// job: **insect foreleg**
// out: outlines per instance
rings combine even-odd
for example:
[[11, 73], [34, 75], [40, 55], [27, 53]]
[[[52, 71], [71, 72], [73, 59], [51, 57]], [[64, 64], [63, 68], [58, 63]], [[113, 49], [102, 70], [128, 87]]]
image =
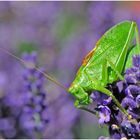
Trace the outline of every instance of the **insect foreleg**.
[[89, 96], [87, 92], [79, 85], [72, 85], [71, 87], [70, 85], [69, 92], [75, 96], [77, 100], [75, 102], [75, 107], [78, 107], [80, 105], [87, 105], [91, 103], [92, 101], [92, 100]]

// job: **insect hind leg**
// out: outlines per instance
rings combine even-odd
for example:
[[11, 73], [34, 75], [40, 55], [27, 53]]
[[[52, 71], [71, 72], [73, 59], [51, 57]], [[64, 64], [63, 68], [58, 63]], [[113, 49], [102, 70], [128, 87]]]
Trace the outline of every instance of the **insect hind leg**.
[[[105, 59], [106, 59], [110, 66], [116, 74], [120, 79], [120, 80], [124, 80], [124, 78], [118, 70], [117, 70], [115, 65], [106, 57]], [[114, 76], [113, 81], [115, 78]]]
[[132, 118], [131, 115], [129, 115], [127, 111], [124, 109], [116, 98], [112, 93], [110, 93], [112, 92], [107, 89], [101, 86], [96, 85], [96, 88], [94, 85], [94, 90], [100, 91], [101, 92], [112, 98], [112, 99], [117, 106], [122, 112], [124, 114], [129, 118], [127, 119], [131, 119]]

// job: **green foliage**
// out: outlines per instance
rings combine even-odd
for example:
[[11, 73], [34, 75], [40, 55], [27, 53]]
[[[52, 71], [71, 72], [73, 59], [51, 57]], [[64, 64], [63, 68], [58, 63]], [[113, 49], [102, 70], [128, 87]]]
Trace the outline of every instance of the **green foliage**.
[[20, 56], [23, 52], [26, 52], [31, 53], [33, 51], [37, 51], [38, 49], [35, 44], [28, 42], [22, 42], [18, 45], [17, 52]]

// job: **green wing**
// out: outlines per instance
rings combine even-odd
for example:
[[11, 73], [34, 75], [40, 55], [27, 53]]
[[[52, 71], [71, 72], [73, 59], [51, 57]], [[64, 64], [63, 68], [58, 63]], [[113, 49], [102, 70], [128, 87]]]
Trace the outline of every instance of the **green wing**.
[[[96, 44], [95, 49], [92, 50], [84, 59], [82, 67], [82, 70], [86, 70], [91, 77], [92, 79], [96, 79], [101, 80], [102, 66], [103, 61], [105, 58], [106, 56], [115, 66], [117, 62], [121, 53], [123, 52], [125, 44], [128, 39], [128, 38], [130, 31], [132, 23], [131, 21], [124, 21], [126, 22], [122, 22], [116, 25], [107, 31]], [[130, 44], [127, 49], [131, 46], [132, 46], [132, 40], [134, 36], [134, 29], [131, 34], [131, 37], [129, 43]], [[122, 62], [122, 66], [124, 66], [126, 57], [124, 55], [124, 62]], [[121, 71], [118, 72], [122, 73], [124, 67], [122, 67]]]

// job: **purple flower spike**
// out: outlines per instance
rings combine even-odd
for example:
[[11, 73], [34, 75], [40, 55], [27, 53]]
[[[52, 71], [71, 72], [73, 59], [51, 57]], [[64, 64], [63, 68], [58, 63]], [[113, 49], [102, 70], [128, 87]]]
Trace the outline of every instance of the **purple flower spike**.
[[134, 72], [132, 68], [128, 69], [125, 71], [125, 75], [126, 74], [128, 75], [133, 74], [133, 72]]
[[127, 107], [136, 108], [136, 103], [133, 98], [132, 98], [128, 96], [124, 98], [121, 104], [122, 104], [122, 105], [125, 109]]
[[[24, 61], [27, 61], [25, 62], [31, 66], [25, 68], [23, 75], [24, 85], [24, 96], [25, 94], [28, 98], [28, 100], [26, 100], [26, 102], [22, 111], [20, 119], [20, 126], [22, 129], [22, 130], [26, 132], [26, 131], [30, 130], [30, 133], [26, 134], [30, 137], [33, 138], [32, 135], [33, 133], [37, 133], [39, 136], [41, 133], [43, 128], [44, 129], [46, 125], [46, 123], [49, 121], [45, 121], [48, 119], [46, 115], [46, 118], [42, 118], [42, 112], [45, 112], [43, 111], [48, 109], [47, 108], [46, 104], [44, 104], [45, 99], [46, 101], [46, 96], [44, 92], [44, 78], [42, 74], [34, 69], [34, 67], [35, 65], [36, 67], [36, 60], [37, 60], [36, 56], [37, 56], [35, 52], [34, 52], [30, 54], [24, 54]], [[32, 66], [33, 66], [33, 67], [29, 67]], [[23, 122], [24, 120], [24, 124]]]
[[132, 84], [136, 84], [137, 82], [136, 77], [137, 76], [133, 75], [128, 76], [130, 75], [125, 75], [125, 79], [127, 83]]
[[140, 80], [140, 72], [139, 70], [136, 74], [136, 78], [139, 82]]
[[118, 83], [116, 84], [120, 93], [121, 93], [124, 87], [124, 81], [118, 81], [120, 82], [116, 82]]
[[111, 137], [113, 139], [120, 139], [121, 137], [122, 136], [118, 133], [114, 133]]
[[139, 87], [136, 85], [132, 85], [128, 86], [125, 90], [125, 94], [128, 96], [136, 95], [140, 94], [140, 87]]
[[99, 105], [101, 106], [98, 107], [100, 111], [99, 110], [99, 114], [100, 120], [99, 118], [99, 123], [102, 124], [106, 123], [110, 121], [110, 116], [111, 112], [109, 108], [106, 106]]
[[139, 94], [136, 98], [136, 102], [138, 107], [140, 107], [140, 96]]
[[98, 105], [100, 105], [104, 102], [105, 103], [109, 103], [110, 101], [109, 102], [110, 98], [108, 101], [108, 96], [106, 96], [106, 95], [101, 93], [97, 91], [96, 91], [92, 93], [91, 96], [92, 99], [97, 102]]
[[136, 67], [140, 67], [140, 56], [138, 55], [134, 55], [133, 58], [133, 65]]
[[111, 103], [112, 99], [111, 97], [108, 98], [103, 100], [103, 105], [107, 105]]
[[137, 128], [136, 125], [134, 125], [131, 121], [127, 120], [124, 120], [121, 124], [122, 127], [124, 132], [128, 134], [128, 136], [134, 137], [135, 133], [137, 132]]
[[[109, 126], [109, 128], [110, 138], [115, 139], [119, 139], [124, 138], [128, 139], [132, 138], [136, 138], [140, 139], [140, 129], [139, 125], [140, 121], [140, 112], [139, 114], [140, 108], [140, 61], [140, 56], [135, 56], [133, 59], [134, 66], [130, 68], [125, 71], [125, 81], [120, 81], [113, 84], [109, 84], [107, 88], [108, 88], [117, 99], [125, 110], [126, 110], [128, 114], [132, 116], [132, 119], [128, 120], [128, 118], [120, 110], [114, 103], [110, 96], [108, 97], [99, 92], [94, 92], [93, 97], [95, 102], [96, 101], [97, 102], [97, 106], [99, 115], [99, 124], [105, 124]], [[116, 126], [114, 127], [112, 129], [112, 126]]]
[[37, 61], [36, 56], [37, 58], [37, 53], [36, 52], [32, 52], [29, 56], [28, 53], [24, 53], [22, 57], [26, 63], [25, 64], [27, 68], [31, 70], [35, 68], [36, 64], [36, 59]]
[[134, 112], [133, 113], [133, 109], [129, 108], [128, 111], [128, 112], [133, 118], [138, 119], [139, 116]]

